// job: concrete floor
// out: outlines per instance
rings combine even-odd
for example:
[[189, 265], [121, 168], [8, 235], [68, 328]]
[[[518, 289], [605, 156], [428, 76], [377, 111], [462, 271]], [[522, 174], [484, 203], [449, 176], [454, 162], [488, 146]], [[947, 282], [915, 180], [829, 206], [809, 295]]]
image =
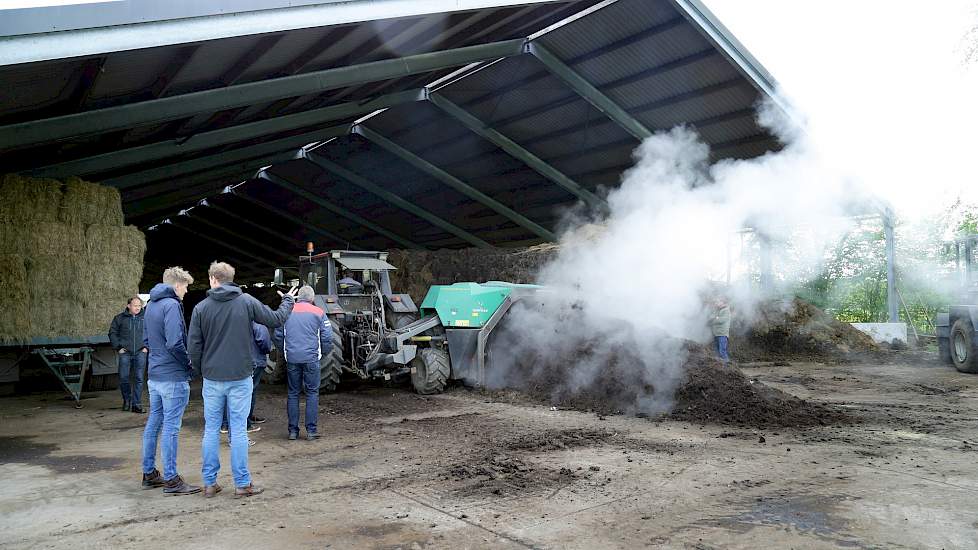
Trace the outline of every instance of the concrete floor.
[[[252, 499], [173, 497], [139, 489], [139, 443], [144, 416], [121, 412], [116, 392], [93, 394], [78, 411], [56, 393], [0, 398], [0, 548], [85, 548], [90, 547], [181, 548], [763, 548], [976, 548], [978, 540], [978, 378], [927, 362], [923, 365], [828, 365], [750, 366], [744, 371], [760, 380], [802, 397], [844, 405], [864, 420], [859, 426], [803, 430], [757, 430], [597, 415], [493, 399], [461, 388], [429, 399], [396, 389], [367, 389], [322, 397], [319, 442], [286, 441], [282, 388], [264, 387], [258, 410], [269, 416], [251, 452], [252, 474], [268, 491]], [[200, 482], [201, 401], [197, 390], [185, 416], [179, 464], [189, 482]], [[222, 469], [220, 483], [230, 487], [230, 473]]]

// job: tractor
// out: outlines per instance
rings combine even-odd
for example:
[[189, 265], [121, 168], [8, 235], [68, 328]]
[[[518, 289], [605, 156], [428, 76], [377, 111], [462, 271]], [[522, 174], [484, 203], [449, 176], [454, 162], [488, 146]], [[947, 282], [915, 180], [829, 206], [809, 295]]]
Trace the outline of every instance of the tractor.
[[[393, 330], [407, 325], [418, 319], [418, 308], [408, 294], [397, 294], [391, 290], [390, 271], [397, 269], [387, 262], [387, 252], [337, 250], [316, 254], [310, 250], [309, 255], [299, 257], [299, 270], [301, 283], [310, 285], [315, 291], [315, 305], [322, 309], [330, 321], [333, 331], [331, 352], [320, 359], [320, 391], [334, 391], [340, 382], [342, 373], [351, 373], [362, 379], [382, 379], [387, 381], [402, 378], [410, 372], [410, 367], [382, 361], [381, 344]], [[284, 285], [282, 270], [275, 270], [274, 285]]]
[[938, 314], [935, 323], [939, 351], [942, 361], [953, 364], [959, 372], [978, 374], [978, 302], [978, 235], [969, 235], [948, 243], [948, 248], [953, 251], [960, 286], [957, 305], [950, 305], [947, 313]]

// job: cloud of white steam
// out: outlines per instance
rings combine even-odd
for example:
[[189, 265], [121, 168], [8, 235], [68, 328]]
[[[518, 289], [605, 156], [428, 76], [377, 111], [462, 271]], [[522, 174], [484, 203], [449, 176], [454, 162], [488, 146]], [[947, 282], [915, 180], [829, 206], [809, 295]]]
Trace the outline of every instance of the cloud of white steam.
[[[587, 340], [601, 342], [578, 355], [557, 392], [602, 382], [616, 349], [626, 347], [642, 358], [633, 365], [650, 389], [621, 408], [657, 412], [668, 409], [685, 360], [682, 339], [709, 341], [703, 301], [723, 272], [731, 236], [748, 227], [769, 236], [775, 248], [791, 239], [795, 244], [791, 266], [778, 266], [786, 278], [816, 270], [826, 251], [852, 224], [849, 215], [874, 209], [869, 197], [883, 199], [905, 218], [931, 215], [957, 198], [976, 197], [975, 145], [978, 126], [978, 88], [961, 52], [961, 39], [976, 19], [963, 2], [924, 7], [898, 2], [747, 2], [714, 0], [708, 4], [784, 85], [806, 128], [802, 133], [765, 105], [758, 119], [787, 142], [784, 150], [749, 160], [728, 160], [709, 165], [709, 149], [691, 129], [680, 127], [648, 137], [635, 151], [635, 166], [625, 173], [620, 187], [608, 194], [609, 212], [585, 238], [573, 226], [562, 238], [559, 254], [541, 273], [538, 281], [556, 291], [546, 314], [526, 313], [518, 325], [540, 328], [524, 332], [519, 347], [552, 351], [555, 357], [573, 356], [573, 347]], [[731, 290], [739, 315], [749, 315], [757, 298]], [[570, 327], [558, 324], [572, 308], [576, 313]], [[796, 239], [799, 229], [805, 230], [805, 240]]]

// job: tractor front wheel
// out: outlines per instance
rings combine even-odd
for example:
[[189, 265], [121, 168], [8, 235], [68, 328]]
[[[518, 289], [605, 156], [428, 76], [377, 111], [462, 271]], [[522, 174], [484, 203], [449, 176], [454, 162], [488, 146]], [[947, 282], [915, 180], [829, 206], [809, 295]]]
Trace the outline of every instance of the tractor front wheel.
[[412, 385], [419, 395], [427, 395], [441, 393], [445, 387], [450, 374], [450, 364], [448, 352], [434, 348], [425, 348], [420, 350], [418, 356], [412, 362], [413, 371], [411, 376]]
[[959, 319], [953, 324], [950, 335], [950, 354], [955, 367], [959, 371], [965, 373], [978, 374], [978, 346], [975, 345], [974, 336], [974, 328], [968, 319]]

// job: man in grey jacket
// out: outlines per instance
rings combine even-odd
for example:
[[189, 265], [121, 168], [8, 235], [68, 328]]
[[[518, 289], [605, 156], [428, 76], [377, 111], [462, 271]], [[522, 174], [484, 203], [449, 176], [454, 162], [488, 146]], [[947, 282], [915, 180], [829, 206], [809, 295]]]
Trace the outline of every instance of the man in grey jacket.
[[718, 297], [714, 302], [714, 306], [710, 321], [710, 327], [714, 338], [715, 348], [718, 357], [725, 365], [729, 363], [728, 347], [729, 333], [731, 318], [730, 308], [724, 297]]
[[252, 483], [248, 465], [248, 439], [246, 429], [253, 389], [254, 358], [252, 353], [253, 321], [271, 327], [278, 327], [285, 323], [293, 307], [296, 288], [282, 295], [282, 303], [276, 312], [272, 310], [234, 284], [234, 268], [225, 262], [213, 262], [208, 270], [210, 288], [207, 298], [197, 304], [193, 310], [188, 340], [188, 349], [193, 367], [201, 372], [203, 379], [202, 393], [205, 423], [202, 445], [202, 475], [205, 486], [205, 497], [212, 497], [222, 490], [215, 480], [220, 469], [219, 452], [219, 433], [225, 408], [228, 412], [231, 446], [231, 467], [235, 485], [235, 497], [253, 496], [264, 491]]

